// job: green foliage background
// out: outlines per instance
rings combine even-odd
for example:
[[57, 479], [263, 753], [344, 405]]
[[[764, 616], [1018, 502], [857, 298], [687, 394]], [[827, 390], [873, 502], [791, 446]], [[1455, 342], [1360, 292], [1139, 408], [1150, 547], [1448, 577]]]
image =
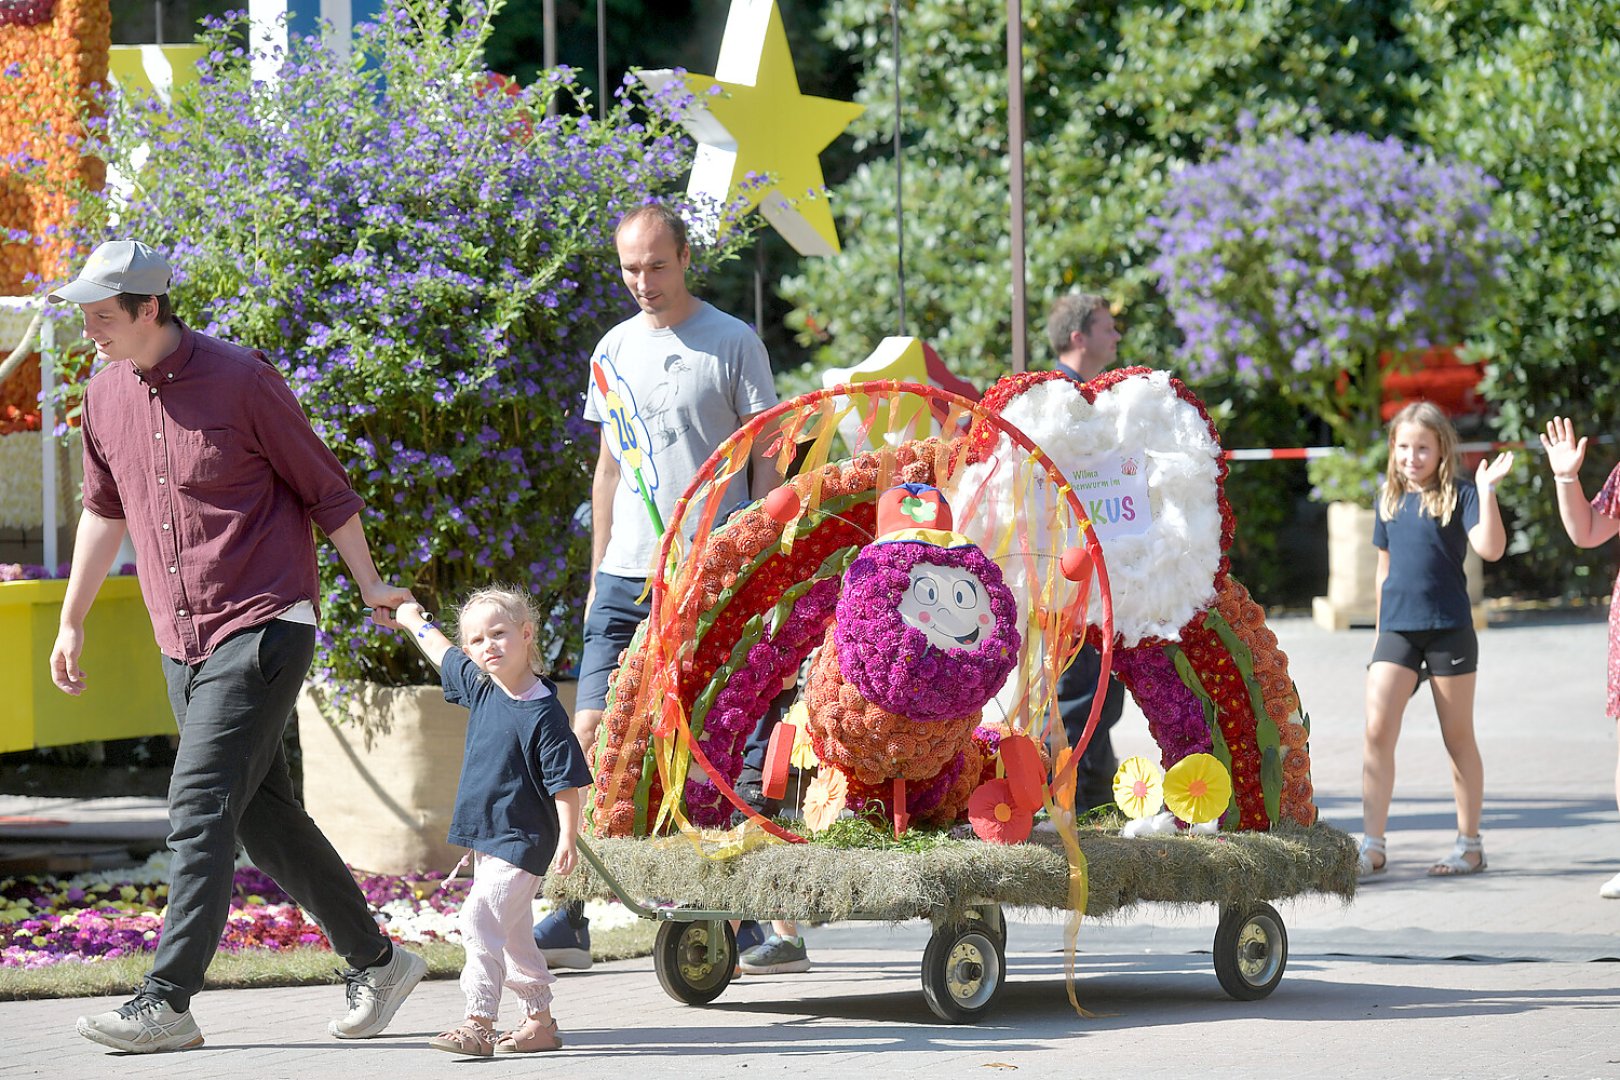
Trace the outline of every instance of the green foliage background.
[[[1492, 355], [1484, 391], [1495, 407], [1499, 438], [1532, 440], [1552, 415], [1574, 416], [1581, 434], [1610, 436], [1620, 418], [1620, 92], [1620, 3], [1611, 0], [1416, 0], [1401, 24], [1426, 74], [1412, 80], [1411, 135], [1438, 149], [1476, 163], [1503, 182], [1496, 224], [1522, 240], [1501, 307], [1477, 331]], [[1499, 489], [1516, 527], [1502, 570], [1519, 589], [1597, 595], [1606, 591], [1614, 560], [1611, 552], [1574, 553], [1559, 523], [1553, 485], [1538, 452], [1531, 452], [1513, 482]], [[1612, 439], [1589, 448], [1583, 479], [1588, 496], [1596, 493], [1620, 453]]]
[[[1211, 142], [1338, 129], [1399, 137], [1476, 164], [1503, 183], [1493, 221], [1523, 245], [1501, 304], [1470, 337], [1494, 357], [1484, 389], [1496, 410], [1488, 436], [1527, 438], [1552, 414], [1575, 415], [1584, 433], [1606, 433], [1616, 420], [1620, 329], [1620, 144], [1614, 74], [1620, 67], [1620, 3], [1615, 0], [1290, 0], [1087, 3], [1028, 0], [1024, 4], [1030, 366], [1051, 362], [1040, 328], [1050, 299], [1072, 288], [1103, 292], [1122, 305], [1127, 328], [1120, 360], [1176, 368], [1178, 339], [1153, 276], [1142, 228], [1175, 170], [1203, 159]], [[985, 386], [1009, 367], [1011, 315], [1004, 8], [993, 4], [970, 14], [948, 0], [914, 0], [901, 6], [907, 330], [929, 339], [957, 371]], [[864, 161], [833, 194], [845, 251], [837, 258], [805, 262], [779, 284], [813, 367], [851, 362], [896, 328], [894, 178], [887, 145], [896, 124], [887, 6], [879, 0], [831, 0], [823, 36], [861, 65], [859, 98], [869, 109], [855, 130]], [[1612, 556], [1575, 553], [1564, 537], [1538, 452], [1523, 454], [1515, 482], [1503, 486], [1516, 556], [1493, 568], [1498, 586], [1544, 594], [1596, 592]], [[1236, 570], [1264, 598], [1302, 599], [1288, 583], [1278, 541], [1305, 487], [1296, 465], [1234, 466], [1232, 495], [1242, 523]], [[1197, 385], [1218, 414], [1227, 446], [1325, 442], [1324, 429], [1225, 379]], [[1612, 443], [1593, 447], [1585, 476], [1594, 492], [1618, 452]]]
[[[1176, 369], [1177, 334], [1148, 267], [1155, 254], [1141, 234], [1176, 169], [1201, 160], [1210, 141], [1337, 129], [1384, 135], [1404, 130], [1410, 105], [1404, 81], [1417, 63], [1386, 3], [1073, 3], [1027, 0], [1025, 7], [1026, 181], [1030, 366], [1050, 366], [1043, 321], [1052, 298], [1074, 289], [1102, 292], [1123, 306], [1121, 361]], [[958, 373], [984, 387], [1009, 370], [1011, 325], [1007, 95], [1004, 8], [989, 4], [971, 19], [951, 0], [918, 0], [903, 7], [902, 59], [907, 330], [930, 340]], [[813, 355], [815, 366], [858, 359], [894, 328], [898, 303], [895, 279], [894, 166], [886, 151], [895, 123], [887, 9], [879, 0], [832, 0], [825, 32], [863, 66], [858, 99], [869, 108], [855, 129], [867, 159], [834, 194], [844, 252], [836, 258], [808, 261], [780, 284], [803, 344], [826, 338]], [[1308, 485], [1299, 466], [1258, 462], [1234, 467], [1231, 493], [1243, 524], [1235, 560], [1239, 575], [1262, 597], [1308, 599], [1314, 583], [1297, 579], [1300, 562], [1277, 559], [1279, 536]], [[1296, 445], [1323, 435], [1299, 414], [1277, 409], [1264, 391], [1219, 379], [1199, 388], [1220, 417], [1227, 446]]]
[[[1526, 438], [1551, 414], [1573, 415], [1588, 434], [1607, 435], [1619, 418], [1620, 332], [1620, 131], [1613, 74], [1620, 69], [1620, 0], [1079, 0], [1025, 0], [1030, 364], [1050, 362], [1040, 329], [1050, 298], [1069, 288], [1103, 291], [1124, 306], [1122, 360], [1177, 368], [1177, 337], [1147, 266], [1152, 256], [1139, 232], [1172, 174], [1251, 122], [1248, 138], [1336, 129], [1397, 136], [1477, 164], [1503, 183], [1495, 223], [1523, 243], [1503, 301], [1474, 334], [1493, 359], [1484, 388], [1495, 409], [1491, 436]], [[901, 0], [908, 329], [932, 341], [955, 370], [985, 386], [1009, 365], [1010, 310], [1004, 5]], [[822, 155], [846, 249], [838, 259], [797, 261], [769, 230], [762, 237], [771, 289], [762, 326], [785, 392], [816, 382], [815, 367], [856, 362], [896, 324], [894, 177], [888, 144], [895, 125], [889, 8], [882, 0], [783, 0], [783, 13], [804, 91], [861, 100], [869, 109], [853, 132]], [[1491, 568], [1498, 584], [1536, 593], [1598, 593], [1608, 576], [1606, 552], [1575, 554], [1563, 537], [1539, 454], [1529, 453], [1500, 493], [1515, 531], [1510, 558]], [[725, 21], [727, 0], [608, 0], [608, 87], [635, 65], [712, 71]], [[1242, 519], [1238, 572], [1262, 598], [1284, 586], [1274, 533], [1296, 518], [1306, 483], [1296, 464], [1236, 465], [1231, 481]], [[1269, 393], [1209, 379], [1197, 386], [1217, 413], [1228, 446], [1324, 442], [1327, 432], [1276, 404]], [[539, 69], [541, 0], [508, 0], [487, 50], [492, 67], [529, 81]], [[595, 3], [558, 0], [559, 57], [595, 89]], [[744, 256], [710, 280], [710, 298], [747, 318], [754, 312], [754, 261]], [[1594, 445], [1584, 478], [1592, 493], [1620, 452], [1612, 442]], [[217, 0], [173, 0], [174, 9], [216, 10]]]

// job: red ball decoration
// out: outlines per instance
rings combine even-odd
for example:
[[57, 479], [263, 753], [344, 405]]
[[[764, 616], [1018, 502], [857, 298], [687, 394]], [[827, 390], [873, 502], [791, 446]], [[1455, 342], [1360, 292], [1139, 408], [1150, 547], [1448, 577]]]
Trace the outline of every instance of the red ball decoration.
[[1092, 559], [1088, 552], [1082, 547], [1077, 546], [1065, 550], [1060, 559], [1060, 567], [1063, 574], [1068, 580], [1079, 582], [1087, 579], [1092, 573]]
[[771, 491], [765, 499], [763, 508], [767, 516], [777, 523], [785, 526], [797, 516], [801, 508], [800, 496], [791, 485], [782, 485]]

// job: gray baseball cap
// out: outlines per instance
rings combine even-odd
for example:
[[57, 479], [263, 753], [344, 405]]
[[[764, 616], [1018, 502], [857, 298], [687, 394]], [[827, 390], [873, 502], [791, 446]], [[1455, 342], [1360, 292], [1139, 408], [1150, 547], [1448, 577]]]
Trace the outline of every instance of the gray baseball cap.
[[50, 293], [47, 298], [54, 303], [92, 303], [108, 299], [123, 293], [142, 295], [165, 295], [169, 290], [172, 271], [166, 260], [146, 244], [133, 240], [116, 240], [103, 243], [92, 252], [77, 279]]

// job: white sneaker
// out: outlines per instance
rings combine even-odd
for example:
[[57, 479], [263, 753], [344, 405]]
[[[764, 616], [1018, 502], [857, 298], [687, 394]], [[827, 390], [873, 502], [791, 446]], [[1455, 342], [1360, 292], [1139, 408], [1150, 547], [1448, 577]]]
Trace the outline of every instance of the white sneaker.
[[77, 1033], [94, 1042], [121, 1051], [140, 1054], [189, 1049], [203, 1045], [204, 1038], [190, 1011], [177, 1012], [161, 997], [143, 992], [116, 1010], [76, 1019]]
[[1620, 873], [1618, 873], [1606, 882], [1600, 889], [1600, 897], [1607, 899], [1620, 899]]
[[329, 1034], [340, 1039], [364, 1039], [380, 1034], [387, 1026], [400, 1006], [426, 973], [426, 963], [421, 958], [399, 946], [393, 945], [389, 962], [363, 969], [345, 969], [341, 973], [347, 985], [346, 992], [349, 1009], [345, 1015], [329, 1022]]

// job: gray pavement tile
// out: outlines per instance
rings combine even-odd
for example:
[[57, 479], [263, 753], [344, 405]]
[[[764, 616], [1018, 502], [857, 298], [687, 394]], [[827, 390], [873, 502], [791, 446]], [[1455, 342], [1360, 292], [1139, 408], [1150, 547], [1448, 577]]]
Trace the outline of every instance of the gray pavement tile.
[[[1376, 1077], [1613, 1077], [1620, 1072], [1612, 1009], [1620, 1004], [1620, 968], [1596, 959], [1620, 954], [1620, 902], [1600, 900], [1596, 888], [1620, 866], [1620, 828], [1614, 807], [1615, 724], [1603, 716], [1606, 626], [1588, 620], [1497, 626], [1483, 633], [1477, 723], [1487, 774], [1485, 837], [1491, 869], [1473, 878], [1440, 882], [1423, 876], [1428, 863], [1448, 849], [1453, 831], [1448, 767], [1430, 703], [1421, 692], [1407, 712], [1390, 833], [1391, 872], [1347, 904], [1315, 897], [1279, 905], [1292, 943], [1288, 970], [1275, 994], [1260, 1002], [1235, 1002], [1223, 995], [1210, 968], [1215, 909], [1146, 905], [1081, 926], [1079, 1000], [1096, 1015], [1082, 1020], [1065, 1000], [1061, 916], [1052, 912], [1017, 913], [1010, 926], [1009, 980], [984, 1024], [961, 1028], [938, 1022], [923, 1003], [918, 973], [926, 925], [839, 924], [808, 931], [814, 969], [803, 975], [743, 978], [705, 1009], [680, 1005], [661, 992], [648, 959], [608, 964], [559, 979], [556, 1008], [570, 1047], [541, 1061], [465, 1062], [425, 1049], [425, 1039], [460, 1016], [461, 1000], [454, 980], [423, 983], [384, 1037], [361, 1044], [338, 1043], [323, 1032], [341, 997], [336, 987], [206, 993], [195, 1006], [209, 1043], [203, 1050], [155, 1059], [113, 1056], [72, 1035], [72, 1019], [118, 1001], [0, 1003], [7, 1045], [0, 1076], [332, 1077], [410, 1080], [472, 1065], [565, 1077], [635, 1076], [982, 1077], [1015, 1071], [1043, 1076], [1371, 1078]], [[1371, 632], [1328, 633], [1303, 620], [1286, 618], [1275, 625], [1313, 720], [1314, 772], [1325, 819], [1351, 831], [1359, 827], [1361, 683]], [[1130, 709], [1115, 736], [1120, 754], [1154, 752], [1140, 716]]]

